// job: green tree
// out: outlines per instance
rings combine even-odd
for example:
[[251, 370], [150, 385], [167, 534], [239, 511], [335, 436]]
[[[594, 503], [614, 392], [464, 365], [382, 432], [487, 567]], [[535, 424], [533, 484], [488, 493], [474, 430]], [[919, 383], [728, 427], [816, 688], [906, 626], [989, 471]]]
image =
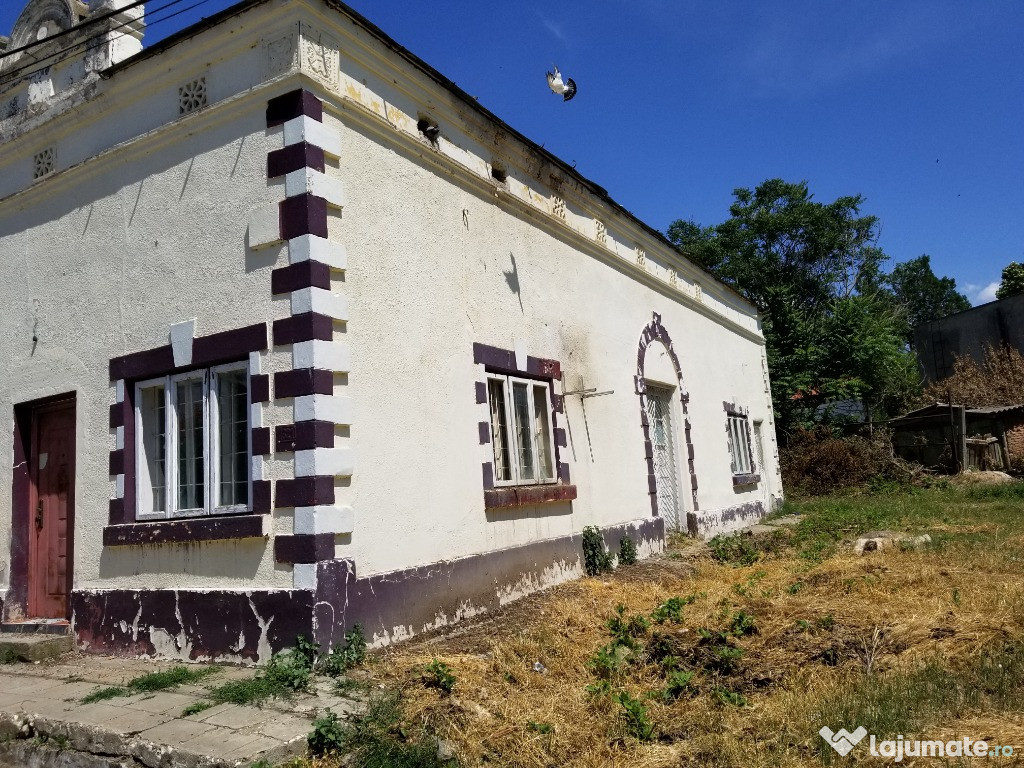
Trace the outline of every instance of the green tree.
[[861, 399], [871, 411], [889, 411], [914, 387], [913, 359], [906, 353], [901, 324], [881, 271], [886, 256], [876, 245], [878, 221], [874, 216], [861, 215], [862, 197], [846, 196], [829, 203], [815, 202], [805, 182], [795, 184], [771, 178], [754, 189], [736, 188], [729, 218], [718, 226], [704, 227], [690, 221], [673, 222], [667, 235], [687, 256], [745, 295], [760, 308], [772, 378], [772, 397], [780, 432], [823, 416], [820, 405], [848, 399]]
[[996, 298], [1001, 299], [1022, 293], [1024, 293], [1024, 264], [1016, 262], [1012, 262], [1002, 270], [1000, 287], [996, 290]]
[[897, 265], [885, 280], [901, 313], [901, 336], [908, 344], [912, 344], [914, 329], [921, 324], [970, 308], [971, 304], [967, 297], [957, 291], [955, 279], [936, 276], [931, 267], [929, 255], [925, 254]]

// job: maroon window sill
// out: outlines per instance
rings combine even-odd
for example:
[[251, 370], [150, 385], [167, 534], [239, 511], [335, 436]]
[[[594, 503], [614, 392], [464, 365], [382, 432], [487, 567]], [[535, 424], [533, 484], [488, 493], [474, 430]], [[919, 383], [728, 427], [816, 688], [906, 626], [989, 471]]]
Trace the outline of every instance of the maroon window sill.
[[761, 478], [760, 474], [740, 474], [736, 475], [733, 475], [733, 487], [737, 486], [754, 485], [760, 482]]
[[571, 501], [577, 498], [577, 489], [575, 485], [567, 484], [552, 484], [548, 485], [513, 486], [485, 490], [485, 508], [489, 509], [514, 507], [565, 501]]
[[127, 524], [109, 525], [104, 528], [103, 541], [105, 546], [135, 546], [151, 544], [180, 543], [234, 539], [265, 538], [263, 527], [266, 516], [261, 514], [239, 514], [219, 517], [204, 517], [149, 521]]

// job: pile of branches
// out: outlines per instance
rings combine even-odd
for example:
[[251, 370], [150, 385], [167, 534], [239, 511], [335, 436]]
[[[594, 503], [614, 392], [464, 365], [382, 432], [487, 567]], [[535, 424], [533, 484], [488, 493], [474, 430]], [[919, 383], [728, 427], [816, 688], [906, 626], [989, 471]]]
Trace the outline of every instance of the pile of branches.
[[1015, 405], [1024, 403], [1024, 356], [1020, 351], [1008, 346], [995, 347], [990, 345], [986, 349], [982, 360], [978, 362], [966, 356], [956, 358], [952, 375], [942, 381], [930, 383], [924, 388], [920, 404], [925, 405], [937, 402], [951, 402], [976, 407]]

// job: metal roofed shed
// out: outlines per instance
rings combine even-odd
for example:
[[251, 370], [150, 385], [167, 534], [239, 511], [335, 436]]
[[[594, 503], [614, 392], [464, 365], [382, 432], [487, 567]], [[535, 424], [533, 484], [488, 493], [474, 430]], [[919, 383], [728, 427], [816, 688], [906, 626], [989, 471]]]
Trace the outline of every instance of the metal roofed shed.
[[910, 412], [889, 422], [893, 432], [894, 452], [903, 459], [945, 472], [954, 473], [966, 469], [1024, 471], [1024, 404], [974, 407], [938, 402]]

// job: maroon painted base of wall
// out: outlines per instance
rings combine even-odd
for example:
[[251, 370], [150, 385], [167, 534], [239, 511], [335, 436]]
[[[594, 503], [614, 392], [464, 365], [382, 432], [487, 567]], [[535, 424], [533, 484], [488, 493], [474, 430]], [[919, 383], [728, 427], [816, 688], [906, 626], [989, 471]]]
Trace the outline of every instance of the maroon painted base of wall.
[[723, 533], [730, 533], [759, 522], [769, 513], [761, 501], [748, 502], [721, 510], [705, 512], [691, 512], [687, 514], [687, 530], [689, 535], [702, 539], [708, 539]]
[[[544, 570], [556, 563], [578, 575], [583, 574], [581, 534], [553, 539], [465, 558], [360, 578], [356, 574], [354, 564], [346, 560], [329, 561], [318, 564], [318, 584], [314, 626], [316, 639], [324, 646], [341, 642], [345, 630], [358, 622], [368, 638], [393, 640], [411, 634], [417, 634], [482, 611], [493, 611], [501, 606], [499, 595], [514, 590], [530, 591], [522, 585], [545, 584]], [[612, 552], [617, 551], [621, 537], [628, 536], [638, 545], [654, 541], [659, 549], [665, 537], [664, 519], [649, 518], [633, 523], [609, 527], [604, 530], [605, 543]]]
[[[493, 611], [502, 605], [499, 595], [514, 591], [529, 591], [531, 585], [545, 584], [544, 571], [554, 564], [577, 575], [582, 575], [582, 536], [576, 535], [532, 543], [524, 546], [382, 574], [359, 578], [351, 560], [330, 560], [317, 563], [317, 590], [238, 591], [200, 590], [78, 590], [72, 594], [72, 621], [79, 649], [87, 652], [137, 656], [174, 656], [193, 660], [214, 659], [266, 662], [259, 655], [262, 646], [276, 652], [293, 645], [298, 635], [305, 635], [327, 649], [340, 642], [353, 624], [360, 624], [369, 640], [389, 641], [428, 630], [482, 611]], [[607, 548], [617, 552], [621, 536], [630, 537], [638, 546], [651, 543], [660, 548], [665, 534], [663, 518], [652, 518], [607, 528], [604, 532]]]
[[298, 635], [311, 636], [312, 592], [308, 590], [254, 591], [250, 592], [183, 590], [78, 590], [72, 593], [72, 621], [77, 644], [82, 651], [118, 655], [143, 656], [174, 656], [191, 660], [218, 659], [246, 661], [267, 661], [258, 657], [264, 631], [271, 651], [276, 652], [293, 645]]

